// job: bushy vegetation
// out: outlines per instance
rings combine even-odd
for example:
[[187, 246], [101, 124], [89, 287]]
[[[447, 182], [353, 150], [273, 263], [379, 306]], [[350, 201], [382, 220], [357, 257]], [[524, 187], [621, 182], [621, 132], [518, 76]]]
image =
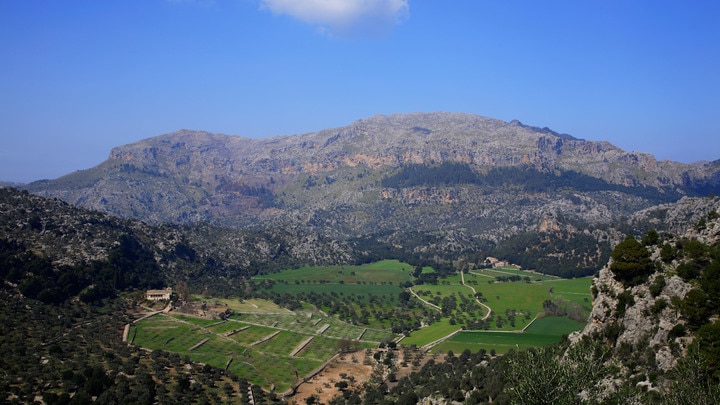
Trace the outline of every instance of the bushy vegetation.
[[615, 278], [627, 285], [633, 285], [645, 282], [648, 276], [653, 272], [655, 268], [650, 256], [650, 252], [632, 236], [628, 235], [623, 241], [617, 245], [611, 254], [612, 261], [610, 265], [610, 269], [613, 273]]
[[0, 259], [4, 265], [0, 267], [0, 277], [4, 280], [18, 285], [18, 289], [26, 296], [46, 303], [59, 304], [77, 295], [83, 302], [98, 302], [105, 298], [113, 297], [119, 291], [138, 288], [156, 288], [163, 285], [159, 269], [151, 253], [145, 249], [131, 235], [123, 235], [117, 245], [110, 249], [108, 260], [73, 266], [69, 265], [56, 266], [47, 258], [43, 258], [20, 243], [0, 239]]
[[[169, 403], [188, 404], [200, 403], [215, 404], [244, 400], [249, 384], [227, 374], [220, 368], [194, 363], [180, 355], [161, 350], [150, 353], [122, 342], [120, 332], [123, 324], [130, 321], [130, 314], [135, 310], [122, 298], [103, 301], [104, 305], [89, 305], [78, 302], [65, 302], [59, 305], [49, 305], [15, 295], [9, 288], [1, 288], [0, 293], [0, 320], [3, 324], [3, 332], [0, 336], [0, 403], [34, 403], [39, 397], [47, 404], [88, 404], [92, 403], [139, 404]], [[271, 402], [271, 395], [258, 390], [259, 396]]]
[[610, 252], [610, 245], [606, 242], [598, 242], [592, 235], [570, 235], [564, 232], [548, 233], [532, 232], [519, 234], [501, 241], [495, 248], [481, 251], [481, 256], [490, 256], [500, 258], [523, 267], [535, 269], [539, 272], [566, 278], [584, 277], [593, 274], [607, 262]]

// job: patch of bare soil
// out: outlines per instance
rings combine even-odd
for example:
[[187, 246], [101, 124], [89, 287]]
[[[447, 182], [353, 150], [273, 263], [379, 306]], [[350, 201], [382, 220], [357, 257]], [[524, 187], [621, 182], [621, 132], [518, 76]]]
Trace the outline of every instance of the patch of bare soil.
[[[295, 394], [288, 399], [288, 403], [298, 405], [305, 404], [308, 397], [315, 396], [319, 404], [326, 404], [336, 397], [342, 395], [342, 391], [335, 384], [343, 381], [347, 383], [347, 390], [354, 390], [361, 387], [369, 381], [378, 362], [374, 357], [377, 350], [360, 350], [338, 357], [332, 361], [319, 373], [298, 387]], [[397, 362], [393, 372], [396, 378], [391, 381], [385, 381], [389, 388], [393, 387], [398, 379], [405, 377], [418, 370], [431, 359], [437, 362], [444, 361], [444, 356], [423, 353], [417, 350], [405, 352], [401, 350], [396, 350]]]
[[373, 370], [373, 366], [376, 362], [372, 357], [372, 352], [368, 355], [365, 350], [359, 350], [352, 353], [347, 353], [336, 358], [332, 361], [319, 373], [298, 387], [295, 394], [287, 400], [289, 404], [305, 404], [307, 398], [314, 396], [318, 399], [320, 403], [326, 404], [333, 398], [342, 394], [341, 390], [334, 384], [345, 381], [348, 384], [346, 389], [352, 390], [360, 387], [369, 380]]

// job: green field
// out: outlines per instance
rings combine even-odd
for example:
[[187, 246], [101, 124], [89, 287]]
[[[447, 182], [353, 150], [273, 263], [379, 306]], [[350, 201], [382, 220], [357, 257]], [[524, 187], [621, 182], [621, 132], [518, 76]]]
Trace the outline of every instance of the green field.
[[424, 346], [444, 337], [460, 329], [460, 327], [456, 325], [451, 325], [446, 318], [432, 324], [432, 325], [413, 332], [410, 336], [406, 337], [400, 341], [400, 344], [409, 346], [414, 345], [420, 347]]
[[275, 283], [269, 291], [280, 293], [286, 293], [294, 295], [312, 293], [320, 293], [336, 294], [343, 297], [357, 297], [359, 302], [367, 302], [370, 295], [381, 296], [396, 297], [403, 289], [397, 285], [384, 284], [376, 285], [371, 284], [325, 283], [304, 283], [298, 284], [294, 283]]
[[433, 348], [433, 352], [446, 352], [450, 350], [457, 354], [467, 349], [474, 353], [484, 348], [488, 353], [492, 350], [501, 355], [511, 349], [525, 349], [531, 347], [536, 347], [559, 342], [563, 336], [580, 329], [585, 325], [564, 317], [547, 317], [538, 319], [523, 333], [488, 331], [479, 331], [475, 332], [467, 331], [460, 332], [451, 338]]
[[[234, 308], [252, 308], [252, 313], [235, 313], [230, 319], [223, 321], [176, 315], [159, 314], [143, 320], [132, 326], [129, 336], [134, 344], [152, 350], [163, 350], [190, 357], [194, 361], [229, 370], [235, 375], [267, 388], [273, 387], [278, 391], [285, 391], [299, 378], [305, 376], [337, 352], [343, 340], [354, 341], [358, 348], [377, 347], [379, 343], [392, 337], [387, 331], [375, 330], [347, 324], [337, 319], [310, 312], [295, 313], [285, 310], [279, 311], [274, 304], [260, 300], [242, 303], [235, 300], [218, 300]], [[303, 343], [308, 344], [299, 351]]]
[[334, 317], [326, 317], [312, 313], [302, 313], [294, 314], [263, 314], [259, 313], [243, 314], [234, 314], [231, 319], [248, 324], [257, 325], [262, 325], [275, 330], [291, 330], [295, 332], [311, 335], [319, 334], [320, 330], [325, 328], [322, 334], [323, 336], [341, 339], [360, 340], [374, 342], [380, 342], [391, 338], [392, 334], [385, 330], [381, 330], [363, 327], [364, 326], [351, 325]]
[[[464, 275], [466, 286], [462, 286], [460, 275], [447, 277], [436, 285], [426, 285], [414, 286], [413, 290], [424, 299], [440, 305], [440, 299], [449, 295], [471, 297], [471, 292], [467, 286], [473, 287], [481, 296], [484, 303], [492, 308], [493, 315], [488, 331], [498, 331], [497, 336], [489, 338], [488, 332], [480, 332], [477, 343], [468, 341], [465, 335], [474, 335], [476, 332], [463, 332], [436, 347], [435, 351], [450, 350], [455, 351], [464, 344], [471, 345], [467, 348], [479, 348], [484, 345], [488, 349], [493, 348], [500, 353], [504, 352], [509, 345], [517, 344], [523, 347], [541, 345], [558, 341], [562, 335], [581, 328], [582, 324], [565, 317], [550, 317], [537, 319], [520, 338], [514, 334], [510, 335], [504, 332], [519, 332], [537, 317], [543, 314], [543, 302], [552, 299], [561, 303], [566, 301], [580, 317], [586, 317], [591, 308], [589, 287], [593, 278], [563, 279], [548, 276], [541, 277], [542, 281], [497, 282], [488, 269], [484, 274], [472, 273]], [[448, 331], [450, 325], [439, 322], [415, 332], [401, 342], [423, 346], [436, 340], [438, 335]], [[502, 274], [511, 273], [524, 276], [522, 271], [512, 268], [501, 268]], [[558, 332], [537, 331], [539, 326], [558, 327]], [[481, 317], [483, 312], [475, 311], [466, 315], [474, 317]], [[537, 276], [543, 276], [533, 273], [523, 272]], [[502, 318], [499, 326], [497, 318]]]
[[478, 292], [486, 299], [485, 304], [491, 307], [494, 314], [503, 314], [508, 310], [514, 310], [521, 312], [525, 315], [529, 314], [529, 319], [523, 316], [523, 320], [518, 322], [514, 328], [508, 327], [511, 330], [522, 329], [536, 315], [543, 310], [542, 303], [550, 297], [546, 286], [540, 283], [494, 283], [475, 287]]
[[198, 301], [207, 301], [221, 305], [225, 305], [230, 309], [237, 312], [246, 312], [253, 313], [251, 312], [272, 313], [286, 313], [290, 314], [293, 312], [270, 301], [259, 299], [247, 299], [243, 300], [218, 298], [207, 298], [196, 295], [192, 298]]
[[553, 297], [561, 297], [580, 304], [589, 307], [592, 297], [589, 289], [592, 281], [592, 277], [582, 277], [584, 278], [568, 279], [558, 279], [545, 282], [543, 284], [549, 288], [553, 287]]
[[516, 275], [522, 277], [529, 277], [531, 281], [537, 281], [560, 280], [558, 277], [529, 271], [520, 269], [514, 266], [504, 266], [499, 268], [487, 269], [481, 269], [473, 270], [469, 273], [494, 278], [500, 276], [509, 276]]
[[367, 283], [372, 285], [395, 284], [412, 280], [411, 274], [414, 268], [410, 265], [396, 260], [384, 260], [378, 262], [355, 266], [336, 266], [302, 267], [277, 273], [254, 277], [255, 281], [267, 280], [309, 283], [326, 283], [363, 284]]

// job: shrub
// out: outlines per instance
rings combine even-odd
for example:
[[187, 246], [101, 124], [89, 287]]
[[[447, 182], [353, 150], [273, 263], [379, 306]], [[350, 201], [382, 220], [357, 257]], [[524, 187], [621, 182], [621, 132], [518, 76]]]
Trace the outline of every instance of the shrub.
[[682, 314], [688, 322], [688, 326], [692, 329], [696, 330], [705, 323], [709, 314], [708, 303], [708, 297], [701, 289], [695, 288], [687, 293], [681, 304], [680, 310]]
[[624, 316], [627, 307], [634, 305], [635, 302], [632, 293], [628, 290], [627, 290], [618, 295], [618, 301], [616, 309], [616, 313], [618, 318]]
[[701, 273], [701, 268], [697, 264], [693, 262], [683, 263], [677, 267], [677, 273], [683, 280], [688, 281], [695, 279], [699, 277]]
[[676, 252], [675, 248], [668, 243], [665, 243], [662, 247], [660, 253], [661, 258], [663, 262], [668, 263], [672, 262], [675, 258], [676, 256]]
[[666, 283], [665, 279], [663, 275], [657, 275], [654, 280], [652, 284], [649, 287], [650, 292], [652, 296], [653, 297], [657, 297], [662, 291], [666, 284]]
[[655, 245], [658, 243], [659, 239], [659, 234], [654, 229], [650, 229], [647, 233], [643, 238], [641, 243], [645, 246]]
[[651, 312], [656, 315], [657, 315], [661, 312], [666, 308], [668, 304], [666, 300], [661, 298], [655, 301], [651, 308]]

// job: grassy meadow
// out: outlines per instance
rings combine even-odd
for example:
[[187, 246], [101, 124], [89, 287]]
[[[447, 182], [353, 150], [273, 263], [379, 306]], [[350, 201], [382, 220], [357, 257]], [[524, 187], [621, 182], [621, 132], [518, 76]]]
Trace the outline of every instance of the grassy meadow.
[[520, 350], [559, 342], [563, 336], [583, 328], [584, 324], [565, 317], [545, 317], [536, 319], [524, 333], [492, 331], [463, 331], [434, 347], [432, 351], [441, 353], [452, 351], [457, 354], [467, 349], [475, 353], [481, 349], [499, 354], [503, 354], [510, 350]]
[[355, 266], [334, 266], [302, 267], [277, 273], [260, 276], [256, 276], [253, 280], [268, 280], [306, 283], [361, 284], [398, 284], [412, 279], [411, 273], [415, 270], [411, 265], [395, 260], [384, 260], [382, 261]]

